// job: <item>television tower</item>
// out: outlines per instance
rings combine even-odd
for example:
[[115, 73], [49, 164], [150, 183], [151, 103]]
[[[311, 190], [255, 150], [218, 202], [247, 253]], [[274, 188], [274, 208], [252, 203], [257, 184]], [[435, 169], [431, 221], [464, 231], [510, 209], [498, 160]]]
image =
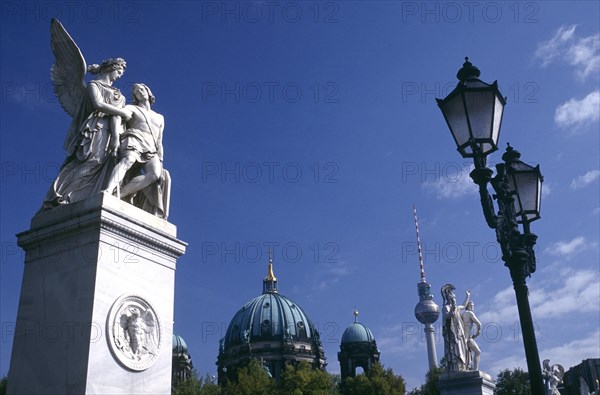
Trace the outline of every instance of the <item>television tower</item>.
[[436, 348], [435, 344], [433, 323], [438, 319], [440, 312], [438, 305], [433, 300], [433, 296], [430, 289], [431, 288], [425, 277], [424, 266], [422, 251], [420, 240], [416, 208], [414, 205], [413, 210], [416, 229], [417, 241], [420, 265], [420, 281], [417, 285], [420, 302], [415, 307], [415, 316], [417, 320], [425, 325], [424, 329], [427, 345], [428, 360], [430, 369], [438, 366]]

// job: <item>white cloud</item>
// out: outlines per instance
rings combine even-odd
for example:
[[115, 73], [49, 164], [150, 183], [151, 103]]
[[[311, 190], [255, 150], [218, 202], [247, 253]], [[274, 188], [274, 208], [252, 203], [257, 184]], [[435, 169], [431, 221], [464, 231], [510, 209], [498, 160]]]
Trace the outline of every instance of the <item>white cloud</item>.
[[577, 365], [584, 359], [591, 358], [597, 358], [600, 352], [600, 329], [596, 329], [595, 331], [582, 338], [557, 346], [540, 350], [540, 357], [543, 359], [550, 359], [550, 364], [559, 363], [564, 366], [565, 370]]
[[586, 270], [575, 271], [568, 275], [560, 288], [551, 290], [550, 292], [543, 289], [537, 291], [538, 295], [533, 295], [536, 291], [532, 292], [533, 315], [536, 317], [551, 318], [555, 317], [560, 318], [571, 313], [596, 313], [600, 311], [600, 280], [597, 272]]
[[[584, 359], [597, 357], [600, 352], [600, 329], [587, 334], [580, 339], [573, 340], [565, 344], [539, 350], [539, 354], [542, 359], [550, 359], [551, 364], [560, 363], [567, 370], [572, 367], [578, 365]], [[513, 369], [517, 367], [527, 371], [527, 365], [524, 356], [520, 353], [499, 359], [494, 359], [488, 370], [493, 376], [505, 369]]]
[[[600, 312], [600, 279], [598, 273], [590, 270], [569, 270], [560, 276], [556, 276], [562, 283], [549, 283], [543, 288], [539, 287], [532, 290], [529, 298], [533, 316], [539, 321], [546, 319], [563, 318], [570, 314], [595, 313]], [[518, 312], [515, 302], [515, 296], [513, 288], [509, 287], [495, 294], [491, 305], [496, 308], [482, 313], [479, 318], [483, 324], [496, 323], [500, 324], [507, 323], [512, 323], [518, 320]]]
[[329, 263], [313, 273], [313, 290], [318, 291], [324, 291], [339, 283], [341, 277], [344, 277], [352, 272], [352, 268], [344, 261], [338, 261]]
[[600, 90], [592, 92], [582, 99], [572, 98], [566, 102], [558, 106], [555, 111], [555, 115], [554, 119], [556, 124], [561, 127], [578, 127], [584, 124], [593, 122], [598, 120], [600, 116]]
[[561, 26], [550, 40], [539, 43], [537, 48], [534, 54], [534, 58], [542, 60], [542, 66], [547, 66], [564, 51], [565, 47], [573, 38], [576, 27], [576, 24], [568, 27], [564, 26]]
[[557, 256], [567, 256], [582, 250], [585, 246], [586, 240], [584, 237], [580, 236], [575, 238], [569, 242], [561, 241], [555, 243], [550, 246], [546, 249], [546, 252], [552, 255]]
[[470, 194], [476, 194], [478, 190], [478, 186], [473, 182], [469, 175], [473, 168], [473, 164], [469, 167], [465, 167], [458, 173], [451, 176], [447, 174], [443, 177], [439, 177], [437, 180], [424, 182], [422, 185], [422, 189], [434, 192], [439, 199], [454, 198], [458, 198]]
[[600, 170], [590, 170], [585, 174], [574, 179], [570, 185], [571, 189], [579, 189], [584, 187], [590, 184], [600, 178]]
[[495, 376], [502, 371], [506, 369], [511, 369], [520, 368], [523, 370], [527, 371], [527, 366], [526, 361], [522, 353], [515, 353], [508, 357], [499, 359], [495, 359], [488, 369], [491, 375]]
[[495, 308], [482, 313], [479, 317], [482, 323], [481, 324], [514, 322], [518, 316], [518, 311], [515, 302], [514, 288], [510, 287], [499, 292], [495, 295], [491, 304]]
[[[379, 349], [384, 350], [386, 354], [392, 355], [396, 354], [401, 355], [426, 352], [426, 345], [418, 341], [418, 334], [413, 337], [415, 338], [403, 336], [403, 340], [399, 336], [389, 337], [382, 337], [377, 339], [377, 344]], [[423, 330], [419, 327], [420, 331]]]
[[596, 75], [600, 69], [600, 34], [596, 34], [581, 38], [575, 35], [576, 25], [570, 26], [561, 26], [550, 40], [539, 43], [533, 57], [541, 61], [542, 66], [547, 66], [555, 61], [562, 61], [574, 67], [579, 78], [583, 80], [589, 76]]
[[577, 73], [582, 80], [588, 77], [588, 76], [597, 74], [600, 70], [600, 34], [596, 34], [579, 40], [569, 48], [567, 55], [570, 59], [570, 64], [576, 67]]
[[553, 187], [547, 182], [543, 184], [542, 191], [542, 198], [548, 197], [551, 194]]

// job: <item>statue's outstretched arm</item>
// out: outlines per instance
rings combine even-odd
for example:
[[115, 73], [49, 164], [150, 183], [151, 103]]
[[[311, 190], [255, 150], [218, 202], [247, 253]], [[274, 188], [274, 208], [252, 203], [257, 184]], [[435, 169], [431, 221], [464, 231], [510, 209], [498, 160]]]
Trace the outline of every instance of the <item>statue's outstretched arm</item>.
[[465, 299], [462, 305], [459, 306], [459, 309], [464, 310], [469, 302], [470, 300], [470, 292], [468, 289], [465, 293], [466, 295]]

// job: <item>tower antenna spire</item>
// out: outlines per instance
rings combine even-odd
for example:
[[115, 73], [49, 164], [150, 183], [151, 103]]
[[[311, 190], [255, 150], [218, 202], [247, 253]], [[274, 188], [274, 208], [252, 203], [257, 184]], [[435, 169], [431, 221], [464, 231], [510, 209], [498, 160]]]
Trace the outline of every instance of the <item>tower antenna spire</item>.
[[418, 222], [416, 207], [417, 206], [413, 205], [413, 211], [416, 230], [416, 234], [417, 240], [418, 250], [420, 266], [420, 272], [421, 282], [426, 282], [425, 274], [424, 269], [424, 264], [421, 245], [420, 238]]
[[432, 324], [438, 319], [440, 311], [438, 307], [433, 300], [433, 296], [431, 293], [430, 284], [425, 280], [424, 264], [420, 239], [419, 229], [417, 215], [416, 206], [413, 204], [413, 209], [416, 232], [420, 265], [420, 281], [417, 285], [420, 302], [415, 306], [415, 316], [418, 321], [424, 324], [424, 331], [426, 336], [428, 360], [430, 369], [438, 366], [434, 334], [435, 330]]

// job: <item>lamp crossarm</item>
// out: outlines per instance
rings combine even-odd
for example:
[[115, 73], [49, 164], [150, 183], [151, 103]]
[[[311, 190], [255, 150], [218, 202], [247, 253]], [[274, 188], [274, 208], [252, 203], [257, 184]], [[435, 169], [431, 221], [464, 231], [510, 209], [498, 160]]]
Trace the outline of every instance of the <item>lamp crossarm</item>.
[[482, 167], [478, 166], [477, 161], [475, 161], [476, 165], [475, 169], [469, 174], [473, 180], [479, 187], [480, 200], [486, 222], [490, 228], [495, 229], [497, 226], [497, 217], [494, 212], [495, 210], [493, 201], [487, 186], [491, 179], [493, 172], [492, 170], [484, 166]]

